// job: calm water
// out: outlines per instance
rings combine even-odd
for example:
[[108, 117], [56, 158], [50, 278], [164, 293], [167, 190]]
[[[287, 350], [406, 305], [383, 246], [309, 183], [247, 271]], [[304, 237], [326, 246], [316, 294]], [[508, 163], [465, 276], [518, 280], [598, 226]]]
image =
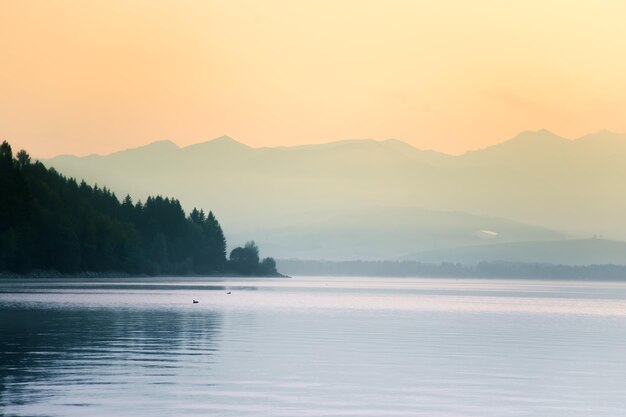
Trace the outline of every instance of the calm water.
[[326, 278], [211, 281], [180, 279], [140, 280], [124, 284], [113, 281], [0, 281], [0, 415], [11, 416], [437, 416], [626, 416], [626, 283], [604, 283], [491, 280]]

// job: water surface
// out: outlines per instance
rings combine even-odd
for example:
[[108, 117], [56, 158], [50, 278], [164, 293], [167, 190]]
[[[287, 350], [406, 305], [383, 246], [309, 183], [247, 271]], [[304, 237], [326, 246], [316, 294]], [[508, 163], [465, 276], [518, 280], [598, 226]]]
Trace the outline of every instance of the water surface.
[[257, 279], [253, 280], [145, 279], [122, 283], [117, 280], [29, 280], [0, 282], [0, 415], [13, 416], [195, 416], [625, 416], [626, 410], [626, 283], [607, 282], [495, 280], [332, 278]]

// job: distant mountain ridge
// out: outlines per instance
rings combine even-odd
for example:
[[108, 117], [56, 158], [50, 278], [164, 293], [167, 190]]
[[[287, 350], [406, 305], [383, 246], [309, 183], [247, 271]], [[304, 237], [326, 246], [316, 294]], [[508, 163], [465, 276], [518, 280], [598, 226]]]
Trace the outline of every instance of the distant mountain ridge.
[[299, 145], [290, 145], [251, 147], [227, 135], [223, 135], [215, 138], [184, 146], [180, 146], [170, 139], [157, 140], [132, 148], [116, 151], [106, 154], [91, 154], [83, 156], [77, 156], [69, 154], [63, 154], [47, 159], [53, 159], [61, 157], [70, 157], [81, 158], [98, 156], [104, 157], [126, 152], [161, 146], [170, 148], [183, 149], [193, 148], [205, 145], [229, 144], [243, 148], [260, 150], [267, 149], [293, 149], [310, 150], [326, 148], [333, 148], [341, 146], [367, 143], [379, 146], [384, 146], [432, 154], [449, 158], [462, 158], [489, 150], [516, 145], [532, 143], [537, 144], [548, 142], [564, 144], [570, 144], [587, 145], [594, 142], [610, 142], [614, 144], [626, 141], [626, 133], [617, 133], [604, 129], [572, 139], [566, 139], [546, 129], [540, 129], [536, 131], [529, 130], [523, 131], [514, 137], [495, 144], [480, 148], [466, 151], [459, 155], [448, 154], [430, 149], [422, 149], [396, 138], [377, 140], [369, 138], [347, 139], [318, 143]]
[[[61, 156], [44, 161], [66, 174], [97, 183], [105, 183], [119, 195], [130, 194], [137, 200], [154, 193], [179, 196], [184, 207], [212, 206], [236, 242], [239, 231], [265, 237], [258, 242], [280, 257], [296, 257], [337, 259], [337, 255], [361, 254], [366, 259], [378, 259], [375, 253], [396, 254], [400, 257], [422, 251], [485, 244], [485, 236], [478, 237], [477, 233], [494, 227], [492, 219], [511, 219], [518, 227], [493, 231], [497, 243], [550, 240], [601, 235], [611, 239], [626, 240], [626, 194], [623, 183], [626, 173], [626, 135], [602, 131], [573, 140], [565, 139], [545, 130], [522, 132], [514, 138], [496, 145], [457, 156], [422, 150], [395, 139], [380, 141], [361, 139], [302, 146], [253, 148], [225, 136], [210, 141], [183, 147], [166, 140], [104, 156], [94, 155], [83, 157]], [[395, 217], [401, 209], [413, 210], [414, 215], [404, 219], [405, 228], [387, 226], [380, 219]], [[428, 229], [428, 213], [444, 213], [450, 220]], [[359, 217], [362, 223], [346, 222], [357, 213], [370, 213]], [[468, 219], [467, 214], [483, 220], [477, 223]], [[315, 218], [324, 218], [324, 225], [314, 222]], [[454, 232], [445, 224], [456, 224]], [[319, 244], [316, 249], [311, 248], [313, 240]], [[332, 243], [341, 241], [342, 250]], [[320, 230], [327, 238], [321, 242]]]

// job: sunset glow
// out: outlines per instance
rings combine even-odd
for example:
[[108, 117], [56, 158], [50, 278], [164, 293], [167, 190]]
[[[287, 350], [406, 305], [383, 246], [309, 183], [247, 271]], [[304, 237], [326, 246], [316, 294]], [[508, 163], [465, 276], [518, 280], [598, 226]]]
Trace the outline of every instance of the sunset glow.
[[626, 132], [626, 24], [626, 2], [617, 1], [428, 1], [200, 1], [3, 1], [0, 5], [0, 136], [42, 158], [59, 154], [106, 153], [168, 138], [183, 146], [226, 134], [253, 147], [315, 143], [354, 138], [399, 138], [418, 147], [456, 154], [506, 140], [523, 130], [548, 129], [569, 139], [602, 129]]

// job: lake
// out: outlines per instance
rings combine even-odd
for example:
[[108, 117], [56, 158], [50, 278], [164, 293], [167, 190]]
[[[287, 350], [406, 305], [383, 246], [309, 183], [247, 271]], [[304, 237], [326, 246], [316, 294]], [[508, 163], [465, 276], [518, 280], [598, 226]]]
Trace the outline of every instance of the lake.
[[9, 416], [407, 416], [604, 416], [626, 416], [626, 283], [616, 282], [311, 277], [287, 279], [223, 279], [172, 278], [121, 280], [0, 280], [0, 415]]

